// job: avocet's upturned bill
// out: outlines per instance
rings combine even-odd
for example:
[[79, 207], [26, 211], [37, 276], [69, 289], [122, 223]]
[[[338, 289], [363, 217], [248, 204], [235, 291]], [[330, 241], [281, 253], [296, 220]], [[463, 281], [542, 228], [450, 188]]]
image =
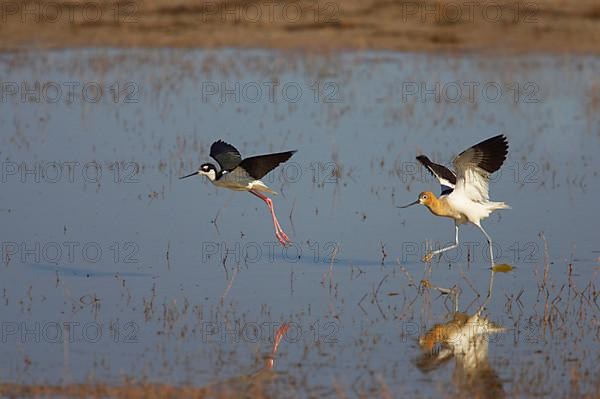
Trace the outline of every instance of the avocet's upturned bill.
[[453, 161], [456, 172], [438, 164], [433, 163], [424, 155], [418, 156], [417, 160], [437, 179], [442, 186], [442, 191], [440, 197], [436, 197], [432, 192], [421, 192], [416, 202], [398, 208], [405, 208], [417, 204], [421, 204], [427, 207], [434, 215], [451, 218], [455, 223], [455, 244], [436, 250], [425, 255], [423, 261], [430, 261], [434, 255], [456, 248], [459, 243], [458, 237], [459, 225], [469, 222], [478, 227], [485, 236], [488, 242], [491, 262], [494, 263], [492, 240], [481, 225], [481, 221], [489, 216], [493, 211], [501, 209], [510, 209], [508, 205], [503, 202], [494, 202], [489, 200], [489, 180], [490, 174], [500, 169], [508, 153], [508, 143], [505, 135], [498, 135], [477, 144], [459, 154]]
[[270, 210], [275, 230], [275, 235], [283, 247], [289, 244], [290, 240], [281, 227], [275, 214], [272, 200], [262, 193], [277, 194], [260, 179], [280, 164], [287, 161], [296, 151], [289, 151], [255, 156], [243, 159], [237, 149], [224, 141], [220, 140], [211, 144], [210, 155], [220, 166], [219, 171], [213, 163], [203, 163], [197, 171], [179, 178], [182, 179], [197, 175], [204, 175], [216, 186], [238, 191], [247, 191], [263, 200]]

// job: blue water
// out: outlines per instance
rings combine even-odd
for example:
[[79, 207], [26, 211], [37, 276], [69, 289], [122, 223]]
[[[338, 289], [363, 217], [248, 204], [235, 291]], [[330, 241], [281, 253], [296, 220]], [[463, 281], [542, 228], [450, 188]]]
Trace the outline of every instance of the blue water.
[[[461, 288], [459, 310], [473, 313], [483, 302], [490, 272], [485, 240], [476, 228], [461, 227], [461, 246], [433, 263], [431, 274], [420, 260], [428, 247], [453, 241], [453, 224], [418, 207], [401, 210], [394, 207], [414, 201], [420, 191], [438, 192], [438, 185], [413, 159], [421, 152], [448, 166], [453, 157], [468, 146], [499, 133], [508, 135], [510, 156], [491, 182], [491, 199], [509, 203], [513, 209], [494, 213], [483, 225], [495, 241], [496, 261], [516, 266], [513, 272], [495, 276], [493, 297], [484, 310], [488, 318], [508, 329], [489, 344], [489, 361], [509, 395], [536, 395], [522, 390], [534, 379], [522, 365], [556, 365], [539, 377], [558, 397], [573, 391], [566, 377], [574, 368], [597, 375], [598, 316], [597, 293], [599, 251], [595, 205], [599, 193], [600, 145], [598, 59], [593, 57], [434, 55], [365, 52], [318, 56], [255, 50], [214, 51], [86, 49], [38, 53], [13, 53], [1, 55], [0, 150], [1, 159], [0, 232], [2, 238], [0, 380], [7, 382], [121, 382], [125, 377], [156, 382], [201, 385], [255, 369], [268, 349], [273, 324], [290, 321], [299, 333], [282, 344], [276, 368], [292, 376], [305, 377], [311, 393], [336, 381], [354, 394], [387, 384], [395, 393], [431, 396], [454, 378], [452, 362], [426, 375], [415, 366], [419, 335], [434, 324], [447, 320], [452, 301], [432, 290], [418, 288], [422, 278], [437, 286]], [[279, 194], [274, 199], [277, 215], [295, 245], [284, 250], [277, 245], [265, 204], [249, 194], [217, 190], [202, 178], [177, 180], [208, 160], [209, 144], [221, 138], [235, 145], [244, 156], [297, 148], [293, 159], [264, 179]], [[548, 295], [563, 317], [549, 329], [539, 322], [546, 300], [539, 290], [545, 269], [544, 237], [547, 243], [549, 268]], [[55, 328], [64, 323], [73, 323], [72, 338]], [[589, 378], [579, 386], [584, 393], [595, 390]]]

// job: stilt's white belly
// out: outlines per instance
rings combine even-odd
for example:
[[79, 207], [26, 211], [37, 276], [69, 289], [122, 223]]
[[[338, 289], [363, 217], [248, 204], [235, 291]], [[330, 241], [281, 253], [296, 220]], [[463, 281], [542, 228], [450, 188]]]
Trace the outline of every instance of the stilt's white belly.
[[212, 182], [217, 186], [237, 191], [246, 191], [253, 190], [271, 193], [275, 193], [260, 180], [257, 180], [253, 178], [243, 170], [235, 170], [232, 172], [223, 174], [220, 179]]

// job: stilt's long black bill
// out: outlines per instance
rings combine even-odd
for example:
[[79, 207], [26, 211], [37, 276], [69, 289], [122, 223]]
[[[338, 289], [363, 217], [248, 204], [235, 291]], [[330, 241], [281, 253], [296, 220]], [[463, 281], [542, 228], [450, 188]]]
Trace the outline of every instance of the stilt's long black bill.
[[397, 206], [397, 208], [405, 208], [409, 207], [413, 205], [419, 204], [419, 200], [417, 198], [417, 200], [407, 205], [403, 206]]
[[197, 175], [198, 174], [200, 173], [197, 171], [195, 172], [194, 172], [188, 175], [180, 177], [179, 179], [182, 179]]

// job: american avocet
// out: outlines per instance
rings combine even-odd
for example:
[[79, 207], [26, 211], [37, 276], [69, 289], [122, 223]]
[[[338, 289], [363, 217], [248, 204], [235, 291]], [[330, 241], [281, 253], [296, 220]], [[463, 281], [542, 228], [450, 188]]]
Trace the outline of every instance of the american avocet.
[[280, 164], [287, 161], [296, 151], [289, 151], [255, 156], [243, 159], [237, 149], [224, 141], [220, 140], [211, 144], [210, 155], [220, 165], [220, 171], [211, 163], [203, 163], [197, 171], [179, 178], [181, 179], [197, 175], [205, 175], [216, 186], [238, 191], [247, 191], [263, 200], [267, 205], [271, 214], [275, 230], [275, 234], [281, 245], [285, 246], [291, 242], [280, 225], [275, 214], [272, 200], [261, 193], [277, 194], [264, 183], [260, 179]]
[[419, 338], [419, 345], [423, 353], [415, 361], [416, 366], [425, 373], [436, 369], [454, 357], [455, 363], [454, 377], [459, 381], [465, 382], [466, 388], [470, 390], [476, 387], [484, 389], [486, 397], [498, 397], [494, 393], [498, 391], [502, 392], [502, 386], [501, 381], [496, 372], [488, 362], [489, 350], [489, 342], [493, 342], [492, 335], [506, 332], [505, 328], [491, 321], [479, 312], [471, 315], [457, 312], [452, 314], [452, 319], [448, 322], [435, 325]]
[[491, 263], [494, 265], [492, 242], [491, 238], [481, 225], [481, 220], [486, 219], [494, 210], [511, 208], [503, 202], [493, 202], [489, 200], [489, 180], [490, 174], [498, 170], [504, 162], [508, 153], [508, 143], [505, 135], [498, 135], [477, 144], [459, 154], [453, 161], [456, 173], [441, 165], [433, 163], [424, 154], [416, 158], [442, 185], [442, 192], [439, 198], [429, 191], [420, 193], [418, 198], [415, 202], [398, 208], [405, 208], [412, 205], [419, 204], [425, 205], [434, 215], [451, 218], [455, 223], [455, 244], [436, 250], [425, 255], [423, 261], [430, 261], [434, 255], [456, 248], [459, 243], [458, 237], [459, 225], [469, 222], [478, 227], [485, 236], [488, 242]]

